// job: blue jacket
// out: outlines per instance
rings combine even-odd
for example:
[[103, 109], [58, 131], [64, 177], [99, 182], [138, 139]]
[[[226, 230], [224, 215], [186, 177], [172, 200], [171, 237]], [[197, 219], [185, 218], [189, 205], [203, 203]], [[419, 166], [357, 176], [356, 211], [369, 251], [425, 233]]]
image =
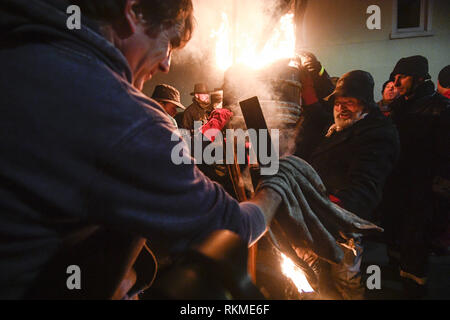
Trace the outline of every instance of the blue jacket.
[[21, 298], [52, 258], [68, 248], [68, 243], [76, 243], [83, 231], [92, 226], [103, 226], [147, 238], [157, 253], [183, 249], [217, 229], [228, 229], [237, 233], [247, 242], [255, 241], [265, 230], [265, 219], [257, 206], [248, 203], [239, 204], [218, 185], [207, 179], [194, 165], [175, 165], [171, 160], [171, 151], [178, 141], [170, 141], [175, 128], [160, 105], [131, 86], [132, 74], [123, 54], [100, 35], [94, 23], [84, 19], [82, 29], [69, 31], [66, 26], [66, 1], [50, 0], [0, 0], [0, 60], [2, 65], [0, 77], [0, 298]]

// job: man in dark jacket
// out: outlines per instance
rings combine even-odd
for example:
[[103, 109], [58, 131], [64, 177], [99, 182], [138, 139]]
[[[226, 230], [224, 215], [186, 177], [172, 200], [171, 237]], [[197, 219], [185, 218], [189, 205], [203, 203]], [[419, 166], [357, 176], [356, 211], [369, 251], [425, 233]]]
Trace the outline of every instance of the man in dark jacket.
[[446, 207], [445, 195], [441, 195], [444, 186], [450, 179], [450, 103], [448, 99], [437, 93], [428, 73], [428, 60], [422, 56], [412, 56], [399, 60], [391, 74], [391, 79], [399, 90], [402, 96], [391, 104], [392, 112], [392, 118], [398, 128], [402, 151], [399, 161], [386, 185], [385, 198], [381, 207], [383, 214], [387, 237], [391, 245], [391, 253], [395, 253], [394, 247], [399, 245], [400, 273], [404, 281], [406, 298], [420, 298], [425, 294], [431, 225], [434, 218]]
[[[4, 61], [0, 78], [1, 95], [0, 120], [0, 298], [59, 298], [70, 297], [102, 299], [116, 297], [117, 286], [127, 273], [146, 238], [158, 257], [185, 249], [220, 228], [234, 231], [248, 244], [255, 242], [264, 232], [281, 200], [280, 196], [270, 189], [263, 189], [251, 201], [239, 204], [218, 185], [206, 178], [193, 163], [176, 166], [170, 154], [182, 141], [161, 105], [140, 92], [144, 83], [157, 71], [168, 72], [172, 51], [186, 43], [192, 31], [192, 4], [190, 0], [99, 0], [0, 0], [0, 61]], [[80, 5], [83, 19], [81, 29], [68, 30], [66, 9], [72, 4]], [[66, 283], [78, 265], [81, 269], [81, 290], [70, 290]], [[184, 145], [183, 157], [191, 160]]]
[[191, 105], [187, 107], [183, 114], [182, 128], [189, 130], [194, 130], [194, 122], [197, 121], [202, 123], [202, 125], [207, 122], [211, 113], [214, 109], [211, 103], [211, 97], [206, 85], [202, 83], [194, 85], [194, 90], [191, 94], [193, 97], [193, 101]]
[[[372, 219], [371, 215], [381, 199], [383, 186], [397, 159], [399, 152], [399, 145], [397, 132], [391, 121], [382, 115], [373, 98], [374, 82], [372, 76], [366, 72], [358, 70], [347, 73], [339, 79], [335, 91], [326, 100], [319, 104], [311, 79], [306, 76], [303, 82], [303, 97], [305, 106], [303, 112], [302, 127], [298, 138], [296, 154], [310, 163], [317, 171], [329, 193], [330, 199], [338, 205], [366, 219]], [[335, 288], [343, 299], [363, 299], [364, 290], [360, 282], [359, 268], [361, 261], [362, 247], [359, 240], [351, 246], [352, 250], [346, 249], [346, 257], [340, 265], [329, 266], [330, 282], [334, 283]]]

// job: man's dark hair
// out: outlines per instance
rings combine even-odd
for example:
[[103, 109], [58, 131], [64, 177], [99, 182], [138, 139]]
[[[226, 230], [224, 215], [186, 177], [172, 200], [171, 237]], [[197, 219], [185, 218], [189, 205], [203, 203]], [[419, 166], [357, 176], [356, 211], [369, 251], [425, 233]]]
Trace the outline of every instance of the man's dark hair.
[[443, 88], [450, 88], [450, 65], [445, 66], [440, 72], [438, 76], [438, 80], [440, 84]]
[[[157, 36], [162, 29], [169, 28], [180, 22], [184, 22], [184, 31], [182, 37], [177, 42], [172, 44], [176, 48], [184, 45], [191, 39], [194, 28], [194, 21], [192, 0], [142, 0], [137, 8], [149, 25], [148, 32], [149, 36]], [[71, 0], [71, 3], [78, 5], [81, 9], [82, 13], [92, 19], [111, 24], [123, 16], [125, 5], [127, 0], [103, 0], [99, 1], [85, 0]]]

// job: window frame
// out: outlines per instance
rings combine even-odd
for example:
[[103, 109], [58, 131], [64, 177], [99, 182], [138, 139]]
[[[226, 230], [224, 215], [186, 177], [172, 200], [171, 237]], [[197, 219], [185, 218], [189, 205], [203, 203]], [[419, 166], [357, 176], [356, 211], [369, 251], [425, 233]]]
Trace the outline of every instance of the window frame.
[[390, 36], [391, 39], [397, 39], [414, 37], [418, 37], [431, 36], [435, 34], [432, 31], [432, 22], [433, 4], [434, 0], [421, 0], [420, 15], [420, 23], [419, 27], [409, 28], [398, 28], [398, 0], [393, 0], [392, 21], [392, 32]]

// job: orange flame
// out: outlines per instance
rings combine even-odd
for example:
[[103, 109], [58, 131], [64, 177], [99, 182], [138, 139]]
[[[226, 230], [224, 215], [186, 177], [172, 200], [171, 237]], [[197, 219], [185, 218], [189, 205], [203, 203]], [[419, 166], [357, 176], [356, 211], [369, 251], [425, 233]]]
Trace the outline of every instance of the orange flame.
[[[257, 46], [259, 38], [254, 32], [250, 33], [240, 32], [236, 39], [231, 39], [232, 34], [228, 17], [226, 13], [222, 13], [222, 23], [218, 30], [213, 30], [211, 34], [211, 38], [216, 39], [216, 63], [219, 68], [224, 71], [231, 67], [234, 61], [239, 64], [245, 65], [254, 69], [260, 69], [271, 63], [280, 59], [293, 57], [295, 53], [295, 37], [294, 14], [290, 13], [283, 16], [274, 30], [271, 37], [260, 52], [257, 52]], [[233, 52], [237, 55], [233, 58]]]
[[314, 292], [314, 291], [307, 280], [305, 275], [292, 261], [292, 260], [287, 257], [283, 254], [282, 255], [281, 253], [282, 261], [281, 265], [283, 274], [292, 280], [300, 293], [305, 292]]

